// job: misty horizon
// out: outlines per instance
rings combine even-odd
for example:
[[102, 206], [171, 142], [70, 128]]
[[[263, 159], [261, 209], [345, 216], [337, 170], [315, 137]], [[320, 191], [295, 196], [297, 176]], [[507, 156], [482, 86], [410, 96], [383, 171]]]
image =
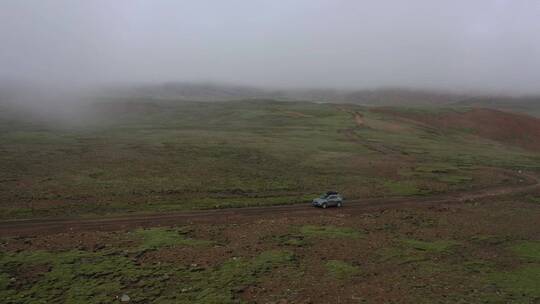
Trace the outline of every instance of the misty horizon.
[[3, 22], [0, 33], [3, 43], [0, 49], [0, 80], [7, 82], [35, 83], [43, 86], [80, 88], [117, 85], [175, 83], [212, 83], [275, 89], [323, 89], [356, 90], [383, 88], [400, 88], [465, 93], [532, 95], [540, 93], [540, 39], [536, 38], [540, 30], [540, 3], [533, 1], [455, 1], [443, 3], [428, 1], [397, 2], [393, 1], [299, 1], [285, 4], [268, 1], [235, 1], [231, 2], [189, 1], [178, 2], [160, 1], [1, 1], [0, 12]]

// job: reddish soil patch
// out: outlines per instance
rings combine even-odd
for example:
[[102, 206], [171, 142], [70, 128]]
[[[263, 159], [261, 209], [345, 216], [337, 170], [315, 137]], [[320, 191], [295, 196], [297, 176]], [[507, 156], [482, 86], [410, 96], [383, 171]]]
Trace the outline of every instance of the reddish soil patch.
[[432, 114], [433, 113], [410, 113], [398, 111], [386, 108], [380, 108], [375, 110], [376, 111], [397, 116], [404, 119], [409, 119], [421, 124], [427, 126], [441, 130], [462, 129], [466, 129], [479, 136], [489, 139], [519, 146], [523, 148], [535, 151], [540, 151], [540, 119], [526, 115], [482, 108], [475, 108], [469, 111], [463, 112], [459, 112], [455, 111]]
[[99, 231], [81, 232], [70, 231], [69, 229], [64, 229], [63, 232], [52, 235], [45, 235], [38, 237], [34, 236], [25, 238], [21, 237], [16, 237], [4, 240], [0, 244], [0, 250], [13, 251], [42, 250], [67, 250], [75, 248], [79, 250], [86, 250], [93, 251], [108, 248], [125, 248], [136, 245], [137, 241], [132, 239], [128, 239], [121, 237], [123, 232], [103, 232]]

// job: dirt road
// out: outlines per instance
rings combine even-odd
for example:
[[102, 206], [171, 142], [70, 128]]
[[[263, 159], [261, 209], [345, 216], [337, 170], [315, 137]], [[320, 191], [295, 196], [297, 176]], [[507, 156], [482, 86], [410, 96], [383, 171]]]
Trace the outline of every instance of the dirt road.
[[146, 227], [176, 225], [184, 225], [199, 222], [226, 223], [232, 223], [259, 217], [273, 217], [281, 215], [308, 216], [316, 216], [328, 214], [354, 214], [390, 208], [417, 207], [456, 203], [489, 197], [528, 192], [540, 188], [540, 184], [535, 176], [522, 174], [523, 182], [517, 185], [500, 186], [486, 189], [424, 197], [394, 198], [383, 198], [347, 201], [344, 207], [340, 208], [318, 209], [305, 204], [259, 207], [237, 208], [180, 212], [163, 214], [143, 214], [96, 218], [64, 218], [42, 219], [12, 220], [0, 221], [0, 237], [13, 236], [27, 236], [44, 235], [64, 232], [91, 231], [104, 231], [125, 230], [140, 227]]

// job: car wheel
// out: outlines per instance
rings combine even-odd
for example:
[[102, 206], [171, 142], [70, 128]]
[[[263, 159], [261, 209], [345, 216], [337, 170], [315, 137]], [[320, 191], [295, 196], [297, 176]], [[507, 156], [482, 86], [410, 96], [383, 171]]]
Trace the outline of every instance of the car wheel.
[[327, 208], [327, 204], [325, 203], [323, 203], [322, 206], [322, 208], [326, 209]]
[[340, 202], [338, 202], [337, 205], [337, 207], [342, 207], [342, 203]]

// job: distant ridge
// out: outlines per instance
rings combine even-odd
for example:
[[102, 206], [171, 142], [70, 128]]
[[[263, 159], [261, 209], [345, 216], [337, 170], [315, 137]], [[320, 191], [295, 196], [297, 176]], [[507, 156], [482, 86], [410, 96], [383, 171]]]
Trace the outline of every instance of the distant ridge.
[[151, 100], [190, 101], [200, 101], [213, 102], [256, 99], [261, 100], [301, 101], [360, 104], [371, 106], [441, 106], [482, 107], [530, 114], [540, 117], [540, 96], [529, 96], [519, 97], [465, 93], [458, 93], [430, 90], [403, 88], [386, 88], [354, 90], [350, 89], [286, 89], [272, 89], [241, 85], [234, 85], [215, 83], [173, 82], [160, 84], [120, 85], [114, 85], [94, 90], [86, 90], [85, 94], [71, 94], [76, 97], [65, 98], [67, 94], [29, 85], [5, 82], [0, 84], [0, 104], [7, 105], [23, 105], [46, 97], [51, 100], [66, 99], [80, 99], [84, 97], [88, 102], [96, 98], [115, 99], [131, 99], [140, 101]]
[[401, 88], [387, 88], [352, 90], [326, 89], [268, 89], [248, 86], [207, 83], [199, 83], [180, 82], [151, 85], [139, 85], [110, 87], [103, 91], [106, 95], [125, 98], [144, 98], [197, 101], [222, 101], [248, 99], [270, 99], [300, 101], [311, 101], [335, 103], [349, 103], [386, 106], [393, 105], [397, 106], [402, 105], [448, 105], [453, 104], [463, 106], [481, 106], [496, 107], [515, 104], [534, 105], [540, 101], [540, 96], [524, 97], [515, 97], [507, 96], [465, 93], [456, 93], [432, 90]]
[[410, 104], [447, 104], [466, 99], [466, 95], [454, 94], [434, 91], [396, 88], [389, 88], [357, 90], [317, 89], [268, 89], [255, 87], [206, 83], [165, 83], [165, 84], [111, 87], [103, 91], [108, 95], [118, 96], [128, 98], [132, 97], [139, 98], [172, 99], [199, 101], [220, 101], [244, 99], [272, 99], [329, 102], [343, 102], [385, 105], [405, 103]]

